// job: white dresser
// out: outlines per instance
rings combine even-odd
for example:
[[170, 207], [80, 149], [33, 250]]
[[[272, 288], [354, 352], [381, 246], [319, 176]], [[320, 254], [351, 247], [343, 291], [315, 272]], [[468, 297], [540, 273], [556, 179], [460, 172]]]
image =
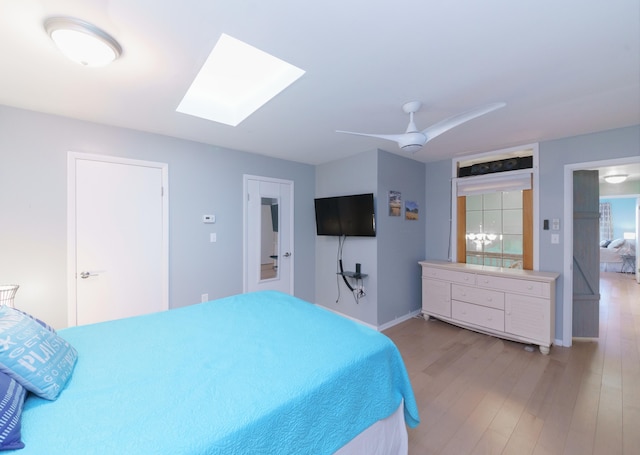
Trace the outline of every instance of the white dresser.
[[555, 284], [559, 274], [436, 261], [421, 261], [422, 271], [422, 314], [477, 331], [512, 340], [538, 345], [542, 354], [548, 354], [555, 335]]

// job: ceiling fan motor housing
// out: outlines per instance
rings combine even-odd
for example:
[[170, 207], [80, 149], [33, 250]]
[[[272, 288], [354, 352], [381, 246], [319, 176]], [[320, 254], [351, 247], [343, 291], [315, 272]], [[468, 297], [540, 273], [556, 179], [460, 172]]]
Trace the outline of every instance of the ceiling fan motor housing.
[[407, 152], [413, 153], [420, 149], [426, 143], [427, 139], [423, 133], [419, 132], [407, 132], [398, 140], [398, 144], [401, 149]]

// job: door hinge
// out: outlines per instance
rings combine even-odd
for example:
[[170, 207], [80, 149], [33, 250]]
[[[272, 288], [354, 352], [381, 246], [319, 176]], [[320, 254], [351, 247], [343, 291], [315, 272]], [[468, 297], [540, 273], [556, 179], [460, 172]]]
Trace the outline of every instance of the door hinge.
[[161, 186], [161, 197], [165, 196], [164, 195], [164, 188], [165, 187]]

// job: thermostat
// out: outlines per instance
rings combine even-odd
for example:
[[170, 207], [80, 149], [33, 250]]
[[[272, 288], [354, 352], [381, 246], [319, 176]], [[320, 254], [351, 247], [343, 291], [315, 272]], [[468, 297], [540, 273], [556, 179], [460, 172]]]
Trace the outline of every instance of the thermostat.
[[211, 224], [215, 223], [215, 215], [211, 215], [213, 214], [209, 215], [203, 215], [202, 219], [203, 223], [207, 224]]

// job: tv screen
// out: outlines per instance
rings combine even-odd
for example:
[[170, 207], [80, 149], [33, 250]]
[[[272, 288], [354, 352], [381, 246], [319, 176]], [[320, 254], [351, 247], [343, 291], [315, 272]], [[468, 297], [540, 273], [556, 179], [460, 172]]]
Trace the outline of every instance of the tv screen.
[[338, 206], [336, 198], [321, 198], [315, 200], [316, 225], [317, 229], [317, 235], [322, 235], [341, 236], [340, 219], [338, 211]]
[[348, 236], [376, 236], [375, 223], [374, 198], [372, 193], [364, 194], [315, 199], [316, 220], [317, 234], [322, 235], [339, 236], [343, 235]]

